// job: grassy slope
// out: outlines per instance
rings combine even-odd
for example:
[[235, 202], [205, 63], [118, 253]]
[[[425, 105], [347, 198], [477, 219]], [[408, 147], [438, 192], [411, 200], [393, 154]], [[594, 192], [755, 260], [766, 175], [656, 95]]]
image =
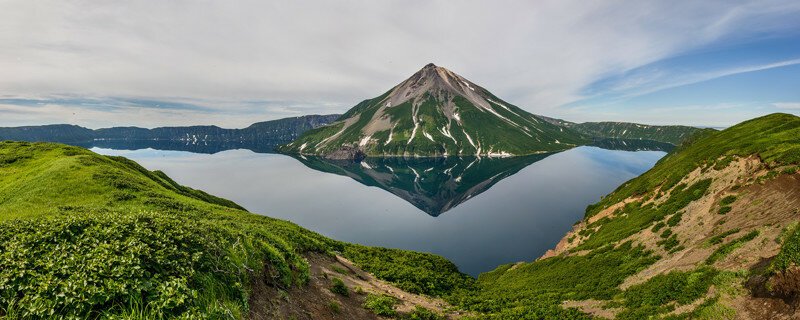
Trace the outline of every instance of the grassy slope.
[[[702, 267], [692, 271], [663, 274], [625, 290], [618, 289], [622, 281], [660, 259], [655, 253], [630, 242], [619, 243], [628, 236], [649, 227], [668, 216], [680, 218], [679, 211], [689, 203], [704, 195], [709, 181], [699, 181], [690, 186], [678, 186], [659, 207], [635, 202], [627, 206], [613, 219], [604, 218], [588, 226], [585, 240], [574, 252], [581, 251], [582, 255], [560, 256], [522, 264], [502, 266], [495, 270], [481, 275], [476, 283], [477, 293], [461, 296], [461, 303], [465, 308], [486, 313], [486, 317], [502, 319], [578, 318], [587, 316], [574, 309], [564, 309], [559, 305], [566, 300], [608, 300], [606, 307], [619, 307], [618, 319], [639, 319], [672, 310], [676, 305], [690, 302], [704, 294], [712, 283], [720, 285], [731, 274], [718, 272], [712, 268]], [[800, 117], [784, 114], [773, 114], [749, 121], [720, 132], [702, 132], [689, 144], [669, 154], [652, 169], [622, 186], [599, 203], [587, 208], [587, 218], [607, 207], [633, 195], [654, 195], [657, 187], [672, 186], [700, 165], [725, 165], [732, 155], [744, 156], [756, 154], [772, 165], [800, 163]], [[774, 267], [780, 271], [788, 269], [791, 264], [800, 262], [800, 237], [796, 231], [788, 240]], [[677, 243], [668, 240], [672, 238], [666, 230], [659, 245], [671, 251]], [[749, 234], [730, 243], [745, 242], [754, 236]], [[672, 225], [674, 219], [669, 218], [664, 225]], [[722, 245], [719, 250], [724, 250], [733, 245]]]
[[634, 195], [643, 195], [659, 187], [663, 190], [669, 189], [694, 169], [705, 164], [725, 165], [734, 156], [747, 156], [755, 154], [768, 163], [780, 163], [787, 164], [800, 162], [800, 125], [800, 117], [787, 114], [776, 113], [744, 122], [722, 131], [717, 132], [706, 130], [696, 133], [686, 145], [675, 150], [660, 160], [655, 167], [642, 175], [624, 184], [601, 201], [587, 209], [587, 216], [591, 216], [610, 205]]
[[[302, 255], [306, 252], [345, 252], [356, 263], [368, 269], [383, 270], [385, 278], [394, 274], [395, 280], [413, 291], [430, 294], [442, 293], [452, 280], [470, 281], [448, 261], [433, 255], [416, 253], [401, 261], [383, 261], [379, 258], [394, 251], [350, 245], [331, 240], [287, 222], [248, 213], [233, 203], [177, 184], [160, 172], [151, 172], [124, 158], [101, 156], [80, 148], [48, 143], [0, 142], [0, 315], [10, 319], [51, 317], [55, 315], [85, 318], [116, 316], [135, 318], [199, 317], [206, 318], [242, 318], [247, 316], [249, 287], [253, 281], [263, 281], [279, 287], [302, 285], [308, 278], [308, 264]], [[432, 269], [428, 276], [416, 278], [406, 276]]]

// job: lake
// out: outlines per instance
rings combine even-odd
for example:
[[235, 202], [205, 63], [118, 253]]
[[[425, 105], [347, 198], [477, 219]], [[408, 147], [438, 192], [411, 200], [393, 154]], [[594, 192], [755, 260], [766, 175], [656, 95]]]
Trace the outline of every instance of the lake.
[[[535, 259], [555, 245], [574, 223], [582, 218], [586, 206], [597, 201], [623, 183], [651, 168], [666, 153], [662, 151], [626, 151], [584, 146], [558, 153], [525, 157], [499, 158], [459, 158], [433, 159], [371, 158], [359, 163], [326, 160], [318, 158], [254, 152], [246, 149], [227, 150], [214, 153], [147, 149], [129, 150], [140, 146], [106, 145], [90, 149], [100, 154], [125, 156], [152, 170], [161, 170], [181, 184], [232, 200], [253, 212], [290, 221], [334, 239], [362, 244], [435, 253], [450, 259], [464, 272], [472, 275], [491, 270], [502, 264]], [[624, 142], [618, 146], [609, 143], [613, 148], [624, 149], [630, 145]], [[632, 147], [628, 150], [642, 150], [648, 148]]]

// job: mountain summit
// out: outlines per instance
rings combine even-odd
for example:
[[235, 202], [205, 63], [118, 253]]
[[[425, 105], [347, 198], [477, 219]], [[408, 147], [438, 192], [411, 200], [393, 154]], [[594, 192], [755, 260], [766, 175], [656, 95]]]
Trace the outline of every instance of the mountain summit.
[[407, 79], [379, 97], [363, 101], [351, 109], [332, 124], [307, 132], [295, 141], [281, 148], [284, 152], [327, 156], [333, 158], [348, 158], [360, 155], [373, 156], [445, 156], [450, 155], [511, 156], [550, 152], [567, 149], [584, 142], [580, 134], [570, 129], [547, 122], [544, 118], [527, 112], [500, 99], [487, 90], [449, 70], [430, 63]]

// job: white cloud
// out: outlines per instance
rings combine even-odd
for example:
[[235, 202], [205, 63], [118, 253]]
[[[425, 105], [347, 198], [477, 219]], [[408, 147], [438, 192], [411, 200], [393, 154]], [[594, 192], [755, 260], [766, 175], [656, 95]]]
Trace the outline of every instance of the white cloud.
[[780, 102], [778, 103], [773, 103], [773, 106], [779, 109], [798, 110], [800, 110], [800, 102]]
[[[215, 109], [215, 117], [200, 117], [196, 111], [182, 111], [186, 116], [141, 118], [144, 125], [178, 124], [191, 117], [220, 124], [240, 124], [258, 117], [274, 117], [268, 109], [304, 105], [298, 110], [341, 112], [363, 99], [377, 96], [430, 61], [449, 68], [529, 111], [547, 114], [555, 107], [581, 98], [580, 89], [601, 77], [631, 69], [722, 39], [797, 27], [797, 23], [774, 17], [800, 12], [799, 2], [770, 0], [666, 1], [403, 1], [193, 1], [189, 0], [102, 2], [5, 0], [0, 15], [0, 93], [12, 97], [37, 97], [64, 94], [87, 97], [134, 97], [170, 101], [198, 101]], [[282, 106], [264, 105], [261, 112], [256, 105], [236, 101], [293, 101]], [[129, 117], [111, 112], [97, 118], [110, 124]], [[14, 124], [5, 116], [0, 125]]]
[[734, 75], [765, 70], [796, 65], [800, 64], [800, 58], [770, 63], [744, 66], [736, 66], [724, 69], [710, 71], [690, 72], [665, 72], [662, 70], [656, 70], [630, 79], [626, 79], [610, 89], [613, 92], [628, 92], [622, 96], [626, 98], [639, 96], [672, 88], [688, 85]]

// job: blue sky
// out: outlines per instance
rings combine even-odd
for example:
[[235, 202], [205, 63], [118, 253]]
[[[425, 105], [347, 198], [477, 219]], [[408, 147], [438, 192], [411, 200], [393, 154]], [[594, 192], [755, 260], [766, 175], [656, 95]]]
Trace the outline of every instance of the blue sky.
[[577, 113], [592, 112], [595, 119], [635, 118], [648, 119], [654, 123], [678, 123], [702, 126], [725, 126], [767, 113], [778, 112], [800, 114], [800, 30], [763, 38], [746, 39], [735, 43], [722, 42], [709, 45], [701, 49], [661, 60], [617, 74], [602, 78], [585, 86], [581, 91], [585, 98], [563, 105], [564, 109]]
[[341, 113], [362, 100], [380, 95], [431, 61], [484, 86], [503, 99], [531, 112], [578, 122], [602, 120], [723, 127], [770, 112], [800, 113], [800, 2], [787, 0], [627, 1], [590, 2], [557, 0], [445, 1], [310, 1], [298, 2], [246, 0], [211, 2], [180, 0], [165, 2], [82, 2], [10, 0], [0, 12], [0, 126], [70, 123], [90, 127], [212, 124], [227, 127], [244, 127], [253, 122], [306, 114]]

